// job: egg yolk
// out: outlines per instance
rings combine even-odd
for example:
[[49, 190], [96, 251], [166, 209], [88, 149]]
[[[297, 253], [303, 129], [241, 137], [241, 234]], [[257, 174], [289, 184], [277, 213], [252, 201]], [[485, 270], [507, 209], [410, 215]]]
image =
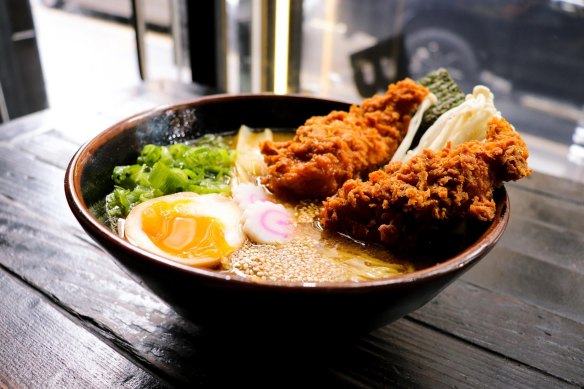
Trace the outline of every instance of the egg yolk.
[[167, 202], [161, 201], [144, 210], [142, 214], [142, 230], [158, 248], [168, 254], [183, 258], [223, 258], [235, 250], [224, 240], [224, 225], [213, 217], [192, 215], [185, 211], [185, 206], [191, 202], [187, 201]]

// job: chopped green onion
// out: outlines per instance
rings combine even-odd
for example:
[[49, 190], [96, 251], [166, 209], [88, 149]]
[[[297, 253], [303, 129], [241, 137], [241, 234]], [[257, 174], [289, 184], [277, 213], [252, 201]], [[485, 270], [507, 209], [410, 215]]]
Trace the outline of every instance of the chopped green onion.
[[237, 152], [229, 149], [220, 136], [209, 135], [201, 138], [192, 144], [174, 144], [169, 146], [145, 145], [137, 159], [137, 164], [114, 167], [112, 176], [115, 186], [114, 190], [106, 197], [105, 204], [106, 212], [110, 220], [114, 221], [118, 218], [124, 218], [134, 206], [149, 199], [163, 195], [186, 191], [192, 191], [198, 193], [228, 193], [230, 189], [231, 172], [233, 168]]

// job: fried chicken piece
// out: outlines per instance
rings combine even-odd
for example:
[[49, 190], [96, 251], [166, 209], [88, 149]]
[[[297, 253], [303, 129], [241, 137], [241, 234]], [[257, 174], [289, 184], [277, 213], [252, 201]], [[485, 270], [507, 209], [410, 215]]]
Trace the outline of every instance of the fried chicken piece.
[[352, 105], [349, 112], [334, 111], [325, 116], [316, 116], [307, 120], [303, 126], [299, 127], [294, 138], [286, 142], [264, 142], [261, 146], [261, 151], [268, 166], [268, 173], [262, 181], [273, 193], [303, 198], [321, 198], [334, 194], [345, 181], [351, 178], [357, 178], [387, 163], [406, 134], [410, 120], [416, 109], [429, 92], [422, 86], [409, 79], [390, 85], [385, 96], [375, 96], [363, 101], [362, 105]]
[[527, 165], [528, 151], [526, 145], [520, 136], [504, 118], [489, 121], [486, 142], [470, 141], [452, 148], [450, 144], [438, 153], [426, 150], [405, 163], [398, 161], [388, 164], [384, 169], [370, 173], [368, 181], [350, 180], [345, 183], [335, 196], [329, 198], [323, 203], [322, 222], [325, 228], [341, 231], [357, 239], [379, 242], [388, 246], [399, 246], [415, 244], [416, 236], [427, 236], [451, 221], [472, 220], [489, 221], [494, 219], [496, 207], [493, 197], [494, 190], [506, 181], [517, 180], [532, 173]]

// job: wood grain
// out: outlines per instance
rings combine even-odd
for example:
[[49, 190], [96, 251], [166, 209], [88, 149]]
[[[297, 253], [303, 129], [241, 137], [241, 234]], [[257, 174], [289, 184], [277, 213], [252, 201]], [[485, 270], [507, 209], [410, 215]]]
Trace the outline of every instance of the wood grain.
[[[97, 332], [125, 352], [132, 354], [143, 364], [180, 383], [199, 381], [206, 378], [221, 379], [206, 370], [202, 365], [205, 361], [215, 360], [216, 355], [207, 355], [199, 351], [202, 341], [198, 336], [198, 329], [183, 320], [161, 302], [125, 276], [106, 255], [74, 234], [62, 234], [68, 230], [61, 225], [61, 219], [44, 219], [18, 202], [4, 199], [4, 206], [0, 207], [0, 225], [5, 226], [0, 234], [3, 238], [3, 252], [7, 254], [2, 263], [44, 291], [56, 302], [85, 321], [85, 325]], [[429, 359], [441, 359], [445, 350], [453, 350], [460, 346], [460, 342], [445, 335], [435, 333], [432, 337], [435, 345], [426, 352]], [[343, 362], [360, 361], [363, 353], [367, 354], [370, 341], [364, 340], [348, 353], [351, 357]], [[515, 339], [504, 341], [500, 336], [497, 340], [503, 344], [498, 352], [502, 355], [511, 355], [516, 348]], [[401, 362], [397, 359], [393, 363], [399, 371], [407, 370], [411, 363], [421, 364], [413, 353], [410, 359]], [[382, 349], [394, 348], [386, 337], [375, 346]], [[468, 342], [473, 342], [481, 336], [479, 329], [467, 335]], [[350, 379], [344, 374], [329, 376], [321, 372], [326, 379]], [[485, 354], [494, 359], [490, 363], [497, 366], [500, 355]], [[420, 329], [411, 331], [407, 336], [416, 338]], [[516, 367], [525, 374], [531, 370], [524, 367]], [[41, 258], [30, 254], [36, 252], [44, 252]], [[356, 372], [350, 381], [362, 377]], [[399, 322], [387, 328], [404, 326]], [[479, 309], [474, 315], [480, 316], [483, 312]], [[499, 324], [495, 318], [491, 325]], [[379, 359], [378, 364], [384, 365], [384, 361]], [[457, 377], [449, 377], [450, 383]], [[481, 353], [480, 358], [488, 358]], [[540, 347], [539, 342], [534, 348]]]
[[403, 320], [372, 333], [359, 346], [359, 362], [369, 368], [352, 367], [340, 373], [362, 387], [429, 387], [433, 388], [450, 387], [491, 388], [575, 387], [574, 385], [555, 379], [511, 359], [499, 357], [491, 352], [452, 338], [449, 342], [440, 341], [444, 335], [430, 328], [421, 327], [417, 324], [407, 320]]
[[[0, 207], [0, 225], [4, 226], [0, 231], [4, 255], [0, 260], [3, 266], [18, 274], [31, 284], [40, 289], [53, 301], [82, 320], [85, 326], [109, 341], [122, 351], [133, 355], [143, 366], [147, 366], [176, 383], [194, 382], [205, 379], [222, 380], [205, 363], [212, 362], [218, 363], [222, 353], [207, 348], [196, 327], [186, 322], [156, 298], [130, 280], [102, 253], [73, 235], [62, 234], [57, 222], [43, 222], [23, 209], [16, 216], [6, 213], [7, 207]], [[412, 363], [424, 366], [432, 359], [443, 359], [445, 350], [455, 355], [462, 342], [442, 334], [433, 334], [432, 338], [433, 346], [425, 350], [428, 360], [420, 362], [416, 353], [405, 359], [392, 354], [393, 362], [399, 371], [407, 371]], [[339, 355], [325, 356], [331, 363], [354, 364], [369, 354], [368, 347], [372, 340], [364, 340], [349, 346], [341, 360]], [[481, 352], [476, 356], [466, 356], [468, 363], [499, 365], [503, 359], [497, 355]], [[387, 328], [408, 328], [399, 335], [410, 339], [413, 347], [423, 327], [413, 328], [405, 321], [400, 321]], [[386, 336], [379, 339], [377, 347], [383, 349], [393, 349], [396, 339]], [[537, 374], [519, 363], [514, 367], [526, 379], [533, 373], [532, 379], [541, 379]], [[452, 376], [447, 379], [455, 383], [459, 376]], [[33, 256], [34, 252], [43, 252], [43, 257]], [[387, 361], [378, 359], [377, 364], [382, 365]], [[229, 343], [225, 346], [225, 353], [229, 352]], [[430, 380], [425, 384], [438, 384]], [[391, 379], [401, 380], [399, 376]]]
[[584, 183], [556, 177], [550, 175], [540, 174], [536, 173], [526, 178], [511, 184], [518, 187], [518, 188], [550, 198], [554, 198], [565, 202], [569, 204], [573, 204], [584, 205]]
[[514, 251], [525, 255], [546, 263], [579, 273], [584, 275], [584, 262], [581, 257], [576, 253], [584, 253], [584, 230], [578, 231], [561, 226], [553, 225], [549, 223], [541, 222], [523, 218], [523, 216], [518, 214], [514, 214], [500, 243], [500, 245]]
[[64, 172], [61, 168], [42, 162], [37, 156], [21, 152], [15, 145], [0, 145], [0, 195], [12, 200], [14, 205], [20, 206], [39, 215], [39, 217], [66, 223], [80, 231], [80, 227], [73, 217], [65, 201], [63, 188]]
[[491, 350], [513, 360], [522, 362], [551, 375], [562, 378], [575, 385], [584, 386], [584, 325], [557, 315], [507, 295], [497, 294], [476, 286], [462, 282], [455, 282], [430, 303], [410, 316], [417, 321], [451, 334], [468, 342], [476, 343], [485, 349]]
[[74, 154], [78, 150], [79, 146], [77, 143], [68, 139], [52, 128], [47, 131], [32, 136], [24, 142], [18, 142], [18, 149], [24, 153], [32, 154], [36, 158], [60, 169], [65, 170]]
[[567, 269], [509, 249], [503, 246], [496, 246], [491, 253], [465, 275], [463, 279], [482, 287], [504, 295], [510, 295], [517, 299], [573, 320], [584, 325], [584, 311], [583, 307], [584, 295], [584, 275]]
[[0, 270], [0, 312], [4, 313], [0, 318], [0, 387], [17, 388], [154, 388], [167, 386], [158, 379], [134, 365], [117, 352], [108, 347], [98, 338], [68, 319], [44, 299], [13, 277]]
[[[520, 182], [507, 184], [506, 187], [510, 198], [511, 206], [512, 221], [517, 216], [540, 223], [546, 224], [584, 233], [584, 203], [578, 202], [576, 198], [570, 197], [570, 202], [556, 197], [559, 191], [555, 194], [549, 195], [547, 191], [540, 190], [536, 192], [529, 188], [521, 187]], [[584, 186], [580, 195], [584, 198]], [[538, 174], [537, 177], [543, 176]]]
[[2, 131], [0, 131], [0, 143], [14, 142], [18, 142], [19, 138], [27, 134], [34, 133], [42, 133], [52, 126], [52, 121], [56, 114], [49, 110], [45, 110], [19, 118], [18, 118], [2, 125]]
[[[35, 386], [41, 377], [54, 377], [55, 386], [80, 387], [161, 386], [158, 376], [176, 386], [239, 384], [273, 385], [284, 377], [288, 386], [300, 386], [310, 382], [317, 386], [402, 387], [583, 387], [583, 329], [584, 273], [581, 259], [584, 219], [583, 186], [538, 174], [508, 186], [511, 202], [511, 222], [503, 239], [489, 256], [427, 306], [407, 317], [355, 341], [342, 340], [330, 350], [320, 350], [318, 346], [290, 356], [284, 349], [272, 355], [257, 347], [236, 350], [233, 336], [246, 337], [235, 331], [228, 340], [214, 341], [126, 275], [85, 234], [71, 215], [62, 193], [64, 169], [77, 147], [106, 123], [165, 99], [159, 95], [136, 91], [148, 97], [80, 120], [85, 114], [81, 111], [65, 117], [46, 112], [12, 125], [0, 135], [0, 292], [12, 297], [0, 301], [0, 326], [0, 340], [10, 339], [10, 353], [0, 346], [0, 386]], [[35, 367], [39, 360], [19, 361], [31, 353], [26, 346], [45, 355], [58, 355], [46, 369]], [[65, 367], [58, 351], [42, 346], [46, 343], [71, 355]], [[40, 376], [30, 376], [17, 367], [36, 368]], [[236, 369], [251, 362], [256, 369]], [[14, 311], [9, 308], [18, 301], [24, 304]], [[265, 369], [275, 362], [280, 367]], [[41, 330], [30, 331], [45, 322]], [[63, 369], [73, 371], [70, 378]], [[97, 366], [93, 370], [86, 360]], [[61, 331], [71, 334], [62, 338]]]
[[[0, 264], [33, 285], [65, 310], [83, 319], [87, 326], [98, 332], [122, 350], [135, 355], [137, 359], [154, 365], [173, 366], [174, 352], [180, 352], [182, 348], [173, 349], [157, 345], [157, 336], [163, 336], [174, 325], [183, 322], [168, 307], [121, 271], [105, 253], [74, 234], [56, 219], [41, 219], [24, 207], [0, 198], [0, 245], [3, 253], [0, 257]], [[195, 328], [184, 323], [188, 332], [197, 333]], [[174, 319], [167, 323], [168, 316]], [[151, 343], [150, 338], [156, 339]]]

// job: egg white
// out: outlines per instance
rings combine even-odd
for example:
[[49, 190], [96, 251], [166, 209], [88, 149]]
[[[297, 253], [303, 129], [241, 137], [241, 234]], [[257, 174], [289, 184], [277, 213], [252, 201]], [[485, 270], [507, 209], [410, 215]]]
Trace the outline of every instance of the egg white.
[[207, 267], [217, 265], [221, 259], [215, 258], [185, 258], [172, 255], [162, 250], [154, 244], [142, 228], [142, 213], [148, 208], [161, 201], [171, 203], [178, 201], [188, 200], [187, 204], [180, 205], [185, 215], [196, 217], [211, 217], [223, 224], [224, 239], [229, 246], [235, 250], [243, 244], [245, 237], [241, 228], [241, 211], [237, 204], [229, 198], [216, 194], [198, 194], [190, 192], [182, 192], [152, 199], [135, 206], [129, 214], [124, 223], [124, 233], [127, 240], [131, 243], [146, 250], [184, 264], [194, 266]]

